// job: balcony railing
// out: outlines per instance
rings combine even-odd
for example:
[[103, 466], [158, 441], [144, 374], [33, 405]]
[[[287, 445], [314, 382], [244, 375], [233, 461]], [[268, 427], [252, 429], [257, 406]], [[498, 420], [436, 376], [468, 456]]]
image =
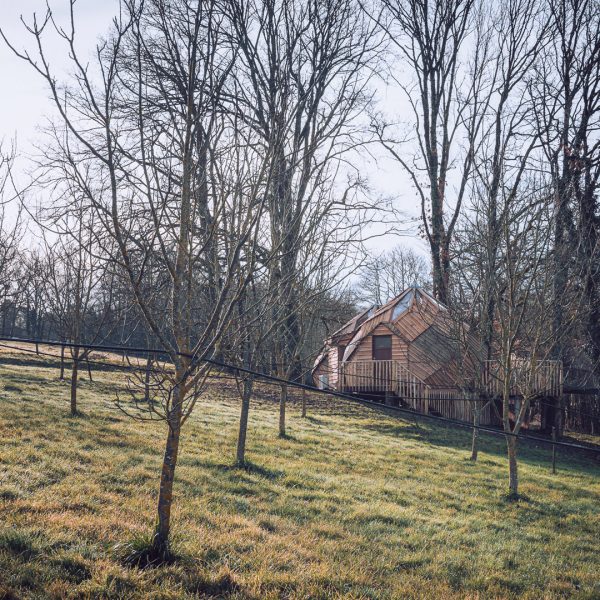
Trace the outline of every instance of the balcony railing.
[[499, 361], [495, 360], [486, 361], [486, 367], [484, 371], [484, 387], [488, 393], [501, 396], [504, 392], [505, 382], [508, 376], [508, 388], [511, 396], [532, 396], [538, 394], [556, 397], [562, 395], [563, 387], [563, 369], [561, 361], [552, 360], [532, 361], [526, 358], [513, 358], [509, 370], [503, 367]]
[[[360, 360], [339, 364], [337, 389], [344, 392], [380, 394], [397, 399], [405, 406], [422, 413], [437, 413], [450, 418], [471, 421], [476, 401], [482, 403], [481, 423], [490, 423], [492, 419], [492, 408], [488, 401], [490, 395], [501, 396], [503, 388], [503, 371], [497, 361], [487, 361], [485, 365], [482, 390], [465, 391], [456, 386], [430, 386], [412, 373], [404, 363], [392, 360], [381, 361], [371, 360]], [[512, 363], [510, 390], [511, 395], [518, 396], [541, 394], [556, 396], [562, 394], [562, 364], [558, 361], [539, 361], [532, 366], [527, 359], [517, 359]]]
[[[473, 419], [474, 398], [468, 398], [466, 394], [457, 388], [446, 388], [428, 385], [410, 371], [407, 366], [397, 361], [373, 361], [363, 360], [340, 364], [339, 373], [339, 389], [346, 392], [361, 393], [374, 393], [392, 396], [401, 401], [403, 405], [416, 411], [427, 414], [431, 412], [451, 418], [469, 421]], [[490, 416], [490, 409], [489, 404], [484, 410], [485, 422], [489, 422]]]

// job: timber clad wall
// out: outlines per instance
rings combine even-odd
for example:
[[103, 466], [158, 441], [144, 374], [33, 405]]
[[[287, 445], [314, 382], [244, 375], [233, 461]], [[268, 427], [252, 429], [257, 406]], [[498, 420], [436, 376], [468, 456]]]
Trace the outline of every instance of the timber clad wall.
[[373, 335], [392, 335], [392, 360], [396, 360], [406, 364], [407, 360], [407, 344], [402, 341], [398, 336], [393, 334], [389, 328], [382, 324], [376, 327], [373, 332], [362, 339], [356, 349], [351, 356], [350, 361], [373, 360], [372, 350], [373, 344]]
[[337, 347], [334, 347], [329, 354], [328, 360], [329, 366], [329, 385], [334, 388], [337, 387], [338, 373], [338, 367], [337, 369], [338, 361], [338, 354]]

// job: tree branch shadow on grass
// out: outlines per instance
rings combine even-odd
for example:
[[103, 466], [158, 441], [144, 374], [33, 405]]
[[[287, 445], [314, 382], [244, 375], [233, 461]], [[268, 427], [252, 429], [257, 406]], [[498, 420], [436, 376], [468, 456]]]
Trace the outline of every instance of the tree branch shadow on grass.
[[196, 461], [196, 464], [210, 470], [220, 472], [222, 473], [231, 472], [235, 474], [236, 472], [240, 473], [244, 472], [250, 474], [257, 475], [268, 480], [275, 481], [286, 475], [285, 472], [278, 469], [273, 469], [256, 463], [252, 461], [246, 460], [243, 465], [232, 463], [205, 461]]
[[[445, 425], [424, 422], [417, 429], [414, 425], [394, 424], [384, 422], [378, 423], [369, 422], [361, 425], [366, 429], [384, 435], [413, 440], [434, 446], [453, 448], [470, 452], [471, 435], [469, 430], [460, 431]], [[537, 466], [541, 463], [550, 465], [551, 457], [551, 445], [533, 445], [541, 443], [523, 437], [519, 445], [519, 461], [525, 464]], [[506, 454], [506, 444], [503, 438], [484, 432], [480, 432], [480, 452], [496, 457], [505, 458]], [[585, 457], [567, 449], [559, 448], [559, 456], [568, 461], [569, 469], [598, 475], [600, 470], [599, 466], [589, 462], [585, 462]], [[485, 464], [485, 459], [478, 462]]]
[[262, 465], [247, 460], [242, 464], [234, 464], [229, 468], [240, 470], [250, 474], [254, 474], [272, 481], [276, 481], [285, 475], [284, 471], [275, 469], [271, 469]]
[[321, 425], [325, 423], [326, 423], [325, 419], [317, 417], [310, 415], [305, 416], [307, 417], [303, 417], [303, 420], [317, 425]]

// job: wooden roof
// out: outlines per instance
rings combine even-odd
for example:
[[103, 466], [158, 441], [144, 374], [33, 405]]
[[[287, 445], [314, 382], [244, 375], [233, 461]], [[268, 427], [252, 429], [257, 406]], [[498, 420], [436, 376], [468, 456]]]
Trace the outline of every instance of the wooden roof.
[[348, 361], [361, 342], [365, 338], [377, 327], [382, 324], [386, 325], [390, 331], [402, 338], [405, 342], [410, 343], [434, 323], [441, 312], [447, 312], [447, 308], [441, 304], [425, 291], [418, 288], [409, 288], [376, 310], [360, 326], [346, 347], [343, 360]]
[[344, 325], [330, 336], [330, 341], [336, 341], [341, 338], [354, 335], [356, 331], [364, 321], [371, 317], [377, 309], [377, 307], [373, 305], [356, 315]]
[[325, 360], [332, 345], [336, 345], [345, 341], [349, 341], [353, 336], [362, 323], [374, 313], [377, 307], [373, 305], [367, 308], [353, 317], [345, 324], [337, 330], [326, 340], [323, 348], [313, 364], [313, 371]]

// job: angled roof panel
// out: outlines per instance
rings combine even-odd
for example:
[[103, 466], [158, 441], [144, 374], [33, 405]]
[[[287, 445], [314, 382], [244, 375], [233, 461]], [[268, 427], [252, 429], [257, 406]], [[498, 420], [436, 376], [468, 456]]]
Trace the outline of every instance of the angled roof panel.
[[413, 340], [435, 321], [435, 316], [442, 306], [429, 295], [418, 288], [408, 288], [375, 311], [371, 316], [364, 320], [348, 344], [342, 360], [348, 361], [363, 339], [369, 335], [377, 326], [383, 323], [392, 323], [406, 340]]

